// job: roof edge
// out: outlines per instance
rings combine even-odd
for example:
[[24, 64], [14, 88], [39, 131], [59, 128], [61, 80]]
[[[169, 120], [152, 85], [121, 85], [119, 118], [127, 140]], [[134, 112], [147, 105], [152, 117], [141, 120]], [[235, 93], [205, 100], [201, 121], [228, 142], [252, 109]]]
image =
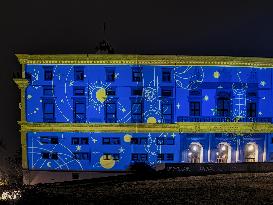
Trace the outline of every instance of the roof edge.
[[149, 55], [127, 54], [60, 54], [52, 55], [43, 54], [39, 55], [23, 54], [16, 54], [17, 57], [20, 64], [122, 64], [145, 65], [164, 65], [168, 66], [189, 65], [196, 65], [219, 66], [228, 66], [251, 67], [273, 67], [273, 58], [251, 57], [243, 57], [221, 56], [195, 56], [173, 55]]

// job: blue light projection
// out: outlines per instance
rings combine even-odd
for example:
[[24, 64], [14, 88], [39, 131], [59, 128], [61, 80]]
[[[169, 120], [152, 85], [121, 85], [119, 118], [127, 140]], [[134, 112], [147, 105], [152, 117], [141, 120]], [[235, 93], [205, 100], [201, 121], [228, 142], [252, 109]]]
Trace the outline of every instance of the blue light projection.
[[[26, 91], [26, 117], [28, 122], [93, 123], [169, 123], [203, 121], [215, 122], [220, 121], [248, 121], [271, 122], [272, 112], [272, 69], [216, 66], [150, 66], [128, 65], [26, 65], [26, 73], [28, 74], [30, 83]], [[127, 170], [131, 163], [141, 161], [153, 165], [165, 162], [233, 162], [271, 160], [271, 152], [273, 148], [271, 144], [271, 134], [247, 134], [241, 135], [221, 133], [217, 134], [161, 133], [102, 133], [60, 132], [56, 133], [48, 132], [27, 132], [28, 161], [29, 169], [42, 170]]]

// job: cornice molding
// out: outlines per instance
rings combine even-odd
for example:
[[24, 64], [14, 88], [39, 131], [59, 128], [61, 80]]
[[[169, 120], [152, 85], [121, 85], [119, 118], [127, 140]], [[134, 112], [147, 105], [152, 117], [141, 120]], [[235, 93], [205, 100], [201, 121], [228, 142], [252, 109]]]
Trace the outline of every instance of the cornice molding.
[[13, 79], [15, 83], [16, 83], [20, 90], [21, 89], [25, 89], [29, 84], [28, 80], [27, 79], [19, 78], [15, 78]]
[[237, 134], [246, 133], [273, 133], [273, 124], [269, 123], [262, 123], [240, 122], [184, 122], [173, 124], [130, 124], [108, 123], [30, 123], [23, 121], [18, 122], [21, 126], [21, 132], [90, 132], [115, 133], [119, 132], [126, 133], [160, 133], [164, 132], [187, 133], [239, 133]]
[[67, 54], [45, 55], [16, 54], [18, 59], [21, 64], [98, 64], [119, 64], [142, 65], [159, 65], [172, 66], [187, 65], [228, 66], [251, 67], [258, 67], [269, 68], [273, 67], [273, 58], [244, 57], [217, 56], [191, 56], [169, 55], [133, 55], [111, 54]]

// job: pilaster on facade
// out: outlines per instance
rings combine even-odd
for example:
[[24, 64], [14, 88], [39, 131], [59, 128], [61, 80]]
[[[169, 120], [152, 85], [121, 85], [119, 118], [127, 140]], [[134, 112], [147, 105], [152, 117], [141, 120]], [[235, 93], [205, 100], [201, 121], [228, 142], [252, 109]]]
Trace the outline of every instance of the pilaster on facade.
[[26, 121], [25, 110], [25, 93], [27, 86], [28, 88], [29, 83], [27, 79], [21, 78], [16, 78], [12, 80], [14, 80], [14, 81], [17, 85], [21, 91], [21, 100], [20, 104], [21, 112], [21, 121]]

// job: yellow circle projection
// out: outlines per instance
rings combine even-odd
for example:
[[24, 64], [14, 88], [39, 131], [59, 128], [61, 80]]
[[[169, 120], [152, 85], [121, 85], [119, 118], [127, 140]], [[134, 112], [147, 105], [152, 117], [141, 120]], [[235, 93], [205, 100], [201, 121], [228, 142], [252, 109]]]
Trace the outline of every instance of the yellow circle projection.
[[103, 88], [99, 88], [101, 89], [97, 90], [96, 95], [97, 100], [102, 103], [106, 100], [107, 96], [106, 94], [106, 90]]
[[127, 142], [131, 142], [131, 140], [132, 136], [128, 134], [127, 133], [124, 137], [124, 141]]
[[150, 117], [147, 119], [147, 123], [156, 123], [156, 119], [154, 117]]
[[114, 167], [115, 163], [115, 161], [111, 155], [107, 157], [109, 158], [107, 159], [105, 159], [104, 156], [101, 156], [100, 159], [100, 163], [103, 168], [108, 169], [112, 169], [110, 168]]
[[213, 74], [214, 78], [218, 78], [217, 79], [220, 77], [220, 73], [217, 71], [216, 70]]

